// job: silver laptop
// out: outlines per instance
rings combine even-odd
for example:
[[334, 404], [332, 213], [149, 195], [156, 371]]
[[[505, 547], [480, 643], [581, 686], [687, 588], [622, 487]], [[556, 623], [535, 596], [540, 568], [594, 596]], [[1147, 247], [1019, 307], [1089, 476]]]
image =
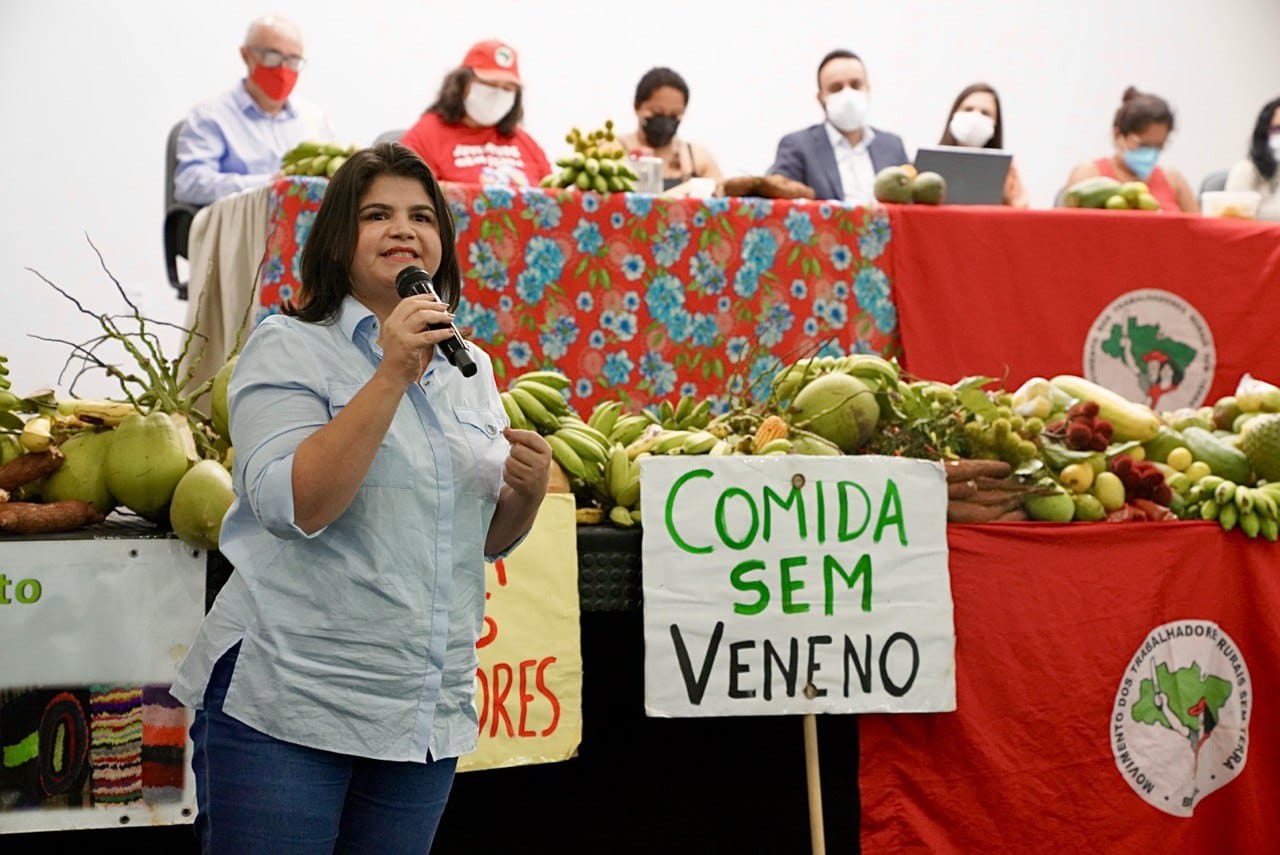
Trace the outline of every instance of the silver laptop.
[[919, 172], [932, 171], [941, 174], [946, 183], [945, 204], [1000, 205], [1004, 200], [1004, 186], [1013, 155], [1006, 150], [951, 146], [920, 146], [917, 151], [915, 166]]

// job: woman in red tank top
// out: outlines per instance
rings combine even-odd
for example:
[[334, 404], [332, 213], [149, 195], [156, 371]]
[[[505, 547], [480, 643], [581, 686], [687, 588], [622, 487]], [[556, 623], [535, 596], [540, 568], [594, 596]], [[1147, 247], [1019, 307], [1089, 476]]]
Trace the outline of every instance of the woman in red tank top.
[[1158, 202], [1162, 211], [1199, 213], [1198, 200], [1184, 177], [1176, 170], [1159, 168], [1156, 163], [1174, 127], [1173, 113], [1163, 98], [1128, 87], [1124, 94], [1122, 103], [1113, 120], [1114, 152], [1109, 156], [1078, 164], [1073, 170], [1067, 182], [1068, 187], [1083, 179], [1100, 175], [1123, 181], [1143, 181]]

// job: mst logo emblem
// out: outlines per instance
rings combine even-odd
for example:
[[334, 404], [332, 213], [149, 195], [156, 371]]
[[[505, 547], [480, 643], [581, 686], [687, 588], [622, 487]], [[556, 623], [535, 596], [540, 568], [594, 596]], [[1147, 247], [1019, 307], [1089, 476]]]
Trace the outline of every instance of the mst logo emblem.
[[1204, 403], [1211, 385], [1216, 365], [1216, 353], [1210, 328], [1196, 309], [1178, 295], [1158, 289], [1140, 289], [1122, 295], [1105, 308], [1094, 321], [1086, 340], [1083, 360], [1085, 377], [1134, 401], [1144, 403], [1154, 409], [1169, 411], [1184, 407], [1197, 407]]
[[1153, 807], [1178, 817], [1190, 817], [1201, 799], [1232, 781], [1244, 769], [1248, 750], [1248, 725], [1253, 697], [1249, 672], [1237, 644], [1215, 623], [1198, 620], [1179, 620], [1152, 629], [1130, 662], [1120, 682], [1112, 711], [1110, 737], [1117, 768], [1137, 795]]

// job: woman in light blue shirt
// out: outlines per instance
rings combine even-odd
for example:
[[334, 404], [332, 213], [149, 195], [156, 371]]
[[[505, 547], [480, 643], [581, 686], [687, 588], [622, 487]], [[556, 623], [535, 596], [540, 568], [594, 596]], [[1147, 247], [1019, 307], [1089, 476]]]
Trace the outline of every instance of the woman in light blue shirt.
[[[408, 149], [392, 142], [356, 153], [333, 177], [302, 253], [302, 286], [297, 308], [265, 319], [249, 338], [235, 368], [228, 392], [236, 498], [222, 526], [220, 549], [235, 567], [200, 629], [170, 691], [197, 711], [192, 731], [199, 812], [196, 824], [206, 853], [426, 852], [443, 810], [458, 755], [475, 749], [478, 726], [472, 699], [484, 605], [484, 562], [505, 554], [528, 532], [545, 491], [551, 454], [541, 435], [508, 427], [487, 354], [468, 342], [478, 373], [466, 378], [441, 352], [462, 287], [450, 210], [426, 164]], [[433, 274], [439, 295], [397, 296], [396, 275], [410, 264]]]

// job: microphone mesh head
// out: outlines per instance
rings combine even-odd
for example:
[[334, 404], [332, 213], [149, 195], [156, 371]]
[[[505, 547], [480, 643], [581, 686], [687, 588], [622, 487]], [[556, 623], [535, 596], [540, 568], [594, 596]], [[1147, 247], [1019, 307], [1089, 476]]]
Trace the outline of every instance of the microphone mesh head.
[[402, 269], [397, 275], [396, 282], [397, 292], [402, 298], [419, 293], [434, 292], [433, 281], [429, 273], [420, 267], [410, 265]]

